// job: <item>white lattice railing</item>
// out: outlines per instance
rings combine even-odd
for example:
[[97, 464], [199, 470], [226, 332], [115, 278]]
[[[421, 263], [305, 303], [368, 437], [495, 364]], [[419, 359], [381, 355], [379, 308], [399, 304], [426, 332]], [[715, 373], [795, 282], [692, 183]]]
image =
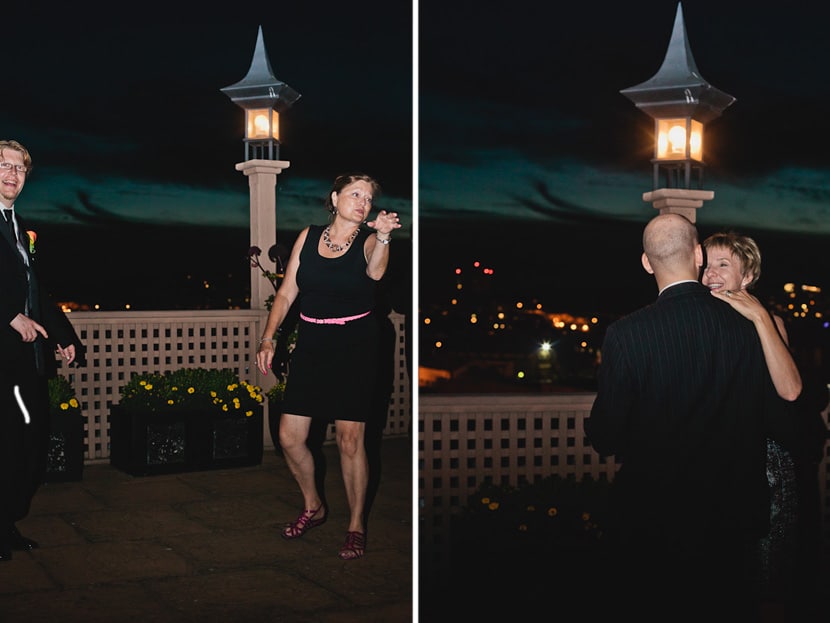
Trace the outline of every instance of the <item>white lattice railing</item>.
[[[562, 394], [545, 393], [514, 395], [420, 395], [418, 403], [418, 470], [419, 562], [422, 578], [433, 578], [440, 582], [449, 565], [451, 517], [467, 504], [469, 496], [484, 483], [518, 486], [555, 474], [565, 477], [572, 476], [579, 480], [588, 474], [595, 479], [613, 479], [617, 466], [613, 461], [602, 461], [586, 441], [583, 425], [595, 398], [595, 393]], [[827, 442], [819, 473], [822, 515], [822, 531], [825, 550], [830, 549], [830, 442]], [[829, 407], [823, 413], [826, 423], [830, 412]]]
[[[59, 373], [71, 381], [87, 421], [85, 461], [92, 462], [109, 458], [109, 407], [119, 401], [121, 388], [134, 373], [171, 371], [183, 367], [232, 368], [241, 378], [267, 389], [274, 384], [274, 376], [262, 377], [255, 364], [255, 352], [267, 312], [263, 310], [72, 312], [68, 317], [87, 349], [85, 366], [68, 368], [59, 364]], [[408, 435], [411, 421], [411, 388], [405, 354], [405, 316], [392, 311], [389, 317], [395, 328], [394, 384], [389, 404], [384, 436]], [[266, 445], [272, 446], [266, 410], [264, 437]], [[333, 436], [333, 427], [329, 427], [328, 438]]]

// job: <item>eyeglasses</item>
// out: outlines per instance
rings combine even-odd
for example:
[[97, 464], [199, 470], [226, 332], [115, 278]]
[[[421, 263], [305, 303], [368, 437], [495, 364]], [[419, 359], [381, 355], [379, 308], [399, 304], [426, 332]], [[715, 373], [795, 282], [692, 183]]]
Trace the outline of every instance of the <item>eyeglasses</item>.
[[28, 169], [25, 165], [19, 164], [14, 164], [3, 160], [0, 164], [0, 169], [8, 171], [14, 169], [16, 172], [24, 174], [27, 173]]

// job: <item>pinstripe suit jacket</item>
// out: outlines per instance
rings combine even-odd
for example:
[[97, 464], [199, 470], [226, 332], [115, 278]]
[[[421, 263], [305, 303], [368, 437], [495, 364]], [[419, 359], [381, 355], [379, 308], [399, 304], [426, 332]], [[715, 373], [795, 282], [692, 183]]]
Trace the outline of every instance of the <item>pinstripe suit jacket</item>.
[[783, 402], [776, 395], [764, 359], [760, 341], [752, 324], [697, 282], [685, 282], [668, 287], [654, 303], [610, 324], [604, 339], [599, 370], [597, 398], [584, 428], [591, 444], [601, 456], [615, 455], [622, 463], [614, 482], [612, 502], [617, 537], [624, 542], [656, 542], [665, 550], [692, 550], [717, 540], [754, 539], [768, 532], [769, 498], [765, 467], [765, 439], [769, 421]]

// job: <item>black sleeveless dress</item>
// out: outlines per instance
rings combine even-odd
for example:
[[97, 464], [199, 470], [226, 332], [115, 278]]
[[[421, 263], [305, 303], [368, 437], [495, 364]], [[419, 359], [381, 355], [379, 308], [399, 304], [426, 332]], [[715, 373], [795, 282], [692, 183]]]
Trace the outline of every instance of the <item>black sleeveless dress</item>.
[[[377, 283], [366, 274], [367, 265], [363, 250], [369, 231], [361, 231], [342, 256], [335, 258], [324, 258], [317, 251], [324, 226], [311, 225], [301, 252], [297, 276], [300, 319], [298, 323], [296, 346], [290, 357], [282, 412], [330, 421], [339, 420], [367, 422], [376, 383], [379, 349], [379, 327], [375, 312], [375, 299]], [[340, 324], [320, 324], [304, 320], [302, 316], [320, 320], [357, 316], [370, 311], [366, 316]]]

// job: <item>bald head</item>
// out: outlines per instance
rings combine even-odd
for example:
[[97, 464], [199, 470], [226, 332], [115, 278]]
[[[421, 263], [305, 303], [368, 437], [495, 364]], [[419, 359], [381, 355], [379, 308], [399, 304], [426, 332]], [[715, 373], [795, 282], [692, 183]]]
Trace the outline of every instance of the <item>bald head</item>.
[[697, 229], [686, 217], [678, 214], [666, 213], [653, 218], [647, 225], [643, 234], [643, 264], [647, 271], [655, 275], [660, 289], [672, 282], [687, 279], [697, 280], [702, 260], [702, 252], [698, 243]]

